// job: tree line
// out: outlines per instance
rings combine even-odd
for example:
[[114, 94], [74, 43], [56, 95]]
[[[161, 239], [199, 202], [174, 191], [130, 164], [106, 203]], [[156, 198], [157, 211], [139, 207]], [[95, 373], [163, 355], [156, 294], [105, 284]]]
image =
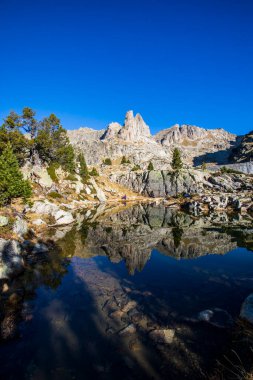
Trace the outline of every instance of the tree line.
[[24, 180], [20, 167], [24, 165], [24, 163], [28, 161], [34, 164], [38, 161], [56, 167], [61, 166], [64, 170], [70, 173], [74, 173], [76, 168], [76, 161], [78, 162], [79, 168], [79, 173], [83, 181], [87, 181], [89, 174], [94, 175], [98, 173], [89, 173], [83, 154], [79, 154], [76, 160], [72, 145], [71, 145], [66, 131], [62, 126], [60, 120], [55, 114], [51, 114], [41, 120], [37, 120], [35, 111], [28, 107], [24, 107], [20, 115], [12, 110], [4, 120], [0, 128], [0, 205], [4, 205], [10, 203], [12, 199], [21, 197], [26, 200], [31, 196], [32, 190], [29, 181]]
[[28, 107], [25, 107], [20, 115], [13, 111], [12, 110], [5, 119], [0, 129], [0, 154], [1, 154], [9, 141], [14, 153], [17, 158], [20, 165], [23, 165], [25, 161], [29, 159], [33, 164], [37, 155], [42, 162], [51, 163], [56, 163], [62, 166], [65, 171], [73, 172], [75, 168], [75, 157], [73, 148], [70, 143], [67, 134], [67, 132], [62, 126], [59, 118], [52, 114], [46, 117], [41, 120], [37, 120], [35, 111]]

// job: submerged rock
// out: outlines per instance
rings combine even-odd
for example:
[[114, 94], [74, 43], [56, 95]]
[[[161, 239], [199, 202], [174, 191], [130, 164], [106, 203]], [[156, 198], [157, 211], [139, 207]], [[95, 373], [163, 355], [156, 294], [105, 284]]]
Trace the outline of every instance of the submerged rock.
[[230, 314], [226, 311], [222, 309], [216, 308], [212, 309], [208, 309], [200, 312], [198, 315], [197, 319], [200, 321], [206, 322], [216, 327], [223, 328], [228, 328], [232, 326], [233, 324], [233, 319]]
[[156, 343], [167, 344], [171, 344], [173, 341], [175, 333], [175, 330], [171, 329], [156, 329], [152, 331], [151, 331], [149, 335], [152, 340]]
[[249, 295], [244, 302], [241, 308], [240, 315], [241, 318], [252, 324], [253, 324], [253, 293]]
[[23, 259], [20, 254], [21, 253], [21, 249], [20, 245], [17, 241], [13, 240], [9, 240], [1, 239], [0, 237], [0, 279], [8, 279], [22, 272], [24, 268], [24, 263]]
[[45, 253], [49, 251], [49, 249], [46, 244], [40, 243], [36, 243], [33, 248], [32, 251], [32, 253]]
[[119, 335], [123, 335], [132, 334], [136, 332], [136, 328], [135, 328], [134, 324], [129, 324], [128, 326], [122, 329], [119, 333]]

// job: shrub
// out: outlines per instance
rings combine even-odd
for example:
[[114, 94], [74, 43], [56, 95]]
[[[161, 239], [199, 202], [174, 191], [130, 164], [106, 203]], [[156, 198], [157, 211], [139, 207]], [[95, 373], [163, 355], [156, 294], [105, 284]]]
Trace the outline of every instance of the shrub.
[[106, 165], [112, 165], [112, 162], [110, 158], [105, 158], [107, 159], [104, 159], [103, 163]]
[[74, 174], [70, 173], [65, 177], [65, 180], [70, 180], [68, 181], [76, 182], [77, 180], [76, 176]]
[[137, 171], [141, 169], [140, 165], [136, 164], [138, 165], [135, 165], [132, 169], [132, 171]]
[[151, 162], [150, 162], [147, 169], [149, 171], [153, 171], [154, 169], [153, 163]]
[[234, 170], [234, 169], [223, 166], [220, 170], [221, 173], [224, 174], [245, 174], [240, 171]]
[[201, 168], [204, 172], [207, 168], [207, 166], [205, 162], [203, 162], [201, 166]]
[[97, 170], [95, 170], [97, 169], [93, 167], [91, 171], [88, 173], [92, 176], [99, 176], [99, 174]]
[[54, 163], [52, 163], [48, 166], [47, 171], [48, 173], [53, 182], [58, 182], [58, 178], [56, 173], [56, 169], [60, 166]]
[[48, 196], [54, 199], [58, 199], [64, 197], [62, 195], [55, 191], [52, 191], [48, 193]]
[[32, 193], [31, 187], [28, 181], [24, 179], [21, 171], [19, 167], [17, 158], [14, 154], [9, 142], [0, 157], [0, 205], [10, 204], [12, 199], [22, 197], [26, 201], [29, 199]]
[[123, 156], [121, 162], [121, 164], [130, 164], [130, 160], [128, 158], [127, 160], [125, 156]]

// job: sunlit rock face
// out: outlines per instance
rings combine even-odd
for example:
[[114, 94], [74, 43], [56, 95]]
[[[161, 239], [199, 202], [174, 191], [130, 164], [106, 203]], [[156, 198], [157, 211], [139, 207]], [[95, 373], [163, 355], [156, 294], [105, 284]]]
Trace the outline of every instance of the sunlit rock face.
[[67, 131], [72, 144], [77, 151], [83, 152], [88, 164], [95, 164], [102, 163], [103, 159], [107, 157], [115, 159], [125, 156], [129, 158], [132, 163], [140, 165], [144, 169], [151, 160], [156, 169], [169, 169], [173, 150], [176, 146], [181, 149], [183, 159], [186, 164], [199, 164], [204, 161], [223, 164], [227, 162], [233, 148], [237, 146], [239, 142], [236, 135], [229, 133], [222, 129], [207, 130], [196, 126], [186, 125], [181, 126], [177, 124], [170, 128], [162, 130], [152, 137], [149, 126], [145, 122], [140, 114], [134, 115], [133, 111], [127, 111], [123, 125], [117, 122], [110, 123], [105, 130], [98, 131], [87, 128], [81, 128], [78, 130]]
[[250, 177], [241, 177], [240, 174], [225, 174], [213, 176], [213, 173], [191, 169], [183, 170], [177, 173], [166, 170], [140, 171], [133, 171], [126, 173], [114, 173], [110, 175], [110, 179], [114, 182], [124, 186], [138, 193], [151, 197], [159, 197], [174, 196], [185, 193], [190, 194], [196, 193], [199, 194], [205, 194], [206, 191], [213, 190], [218, 193], [221, 192], [234, 192], [238, 194], [246, 189], [253, 192], [253, 184]]
[[118, 173], [113, 174], [110, 176], [111, 180], [135, 191], [144, 195], [158, 197], [174, 196], [180, 193], [196, 193], [201, 194], [204, 190], [204, 186], [211, 187], [213, 185], [208, 184], [206, 174], [198, 171], [182, 171], [179, 173], [174, 173], [170, 171], [164, 171], [154, 170], [156, 171], [132, 172], [119, 175]]
[[120, 131], [119, 132], [119, 137], [126, 141], [131, 142], [141, 141], [145, 141], [145, 139], [151, 137], [150, 130], [149, 128], [144, 121], [141, 115], [139, 114], [138, 114], [134, 117], [133, 111], [128, 111], [126, 115], [124, 125]]

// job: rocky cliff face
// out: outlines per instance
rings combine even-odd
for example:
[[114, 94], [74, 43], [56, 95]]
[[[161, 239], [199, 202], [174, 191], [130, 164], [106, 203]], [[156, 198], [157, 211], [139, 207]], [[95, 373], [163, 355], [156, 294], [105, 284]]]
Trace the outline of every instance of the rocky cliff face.
[[151, 135], [149, 128], [139, 113], [135, 117], [132, 111], [127, 112], [123, 126], [116, 122], [110, 123], [105, 130], [97, 131], [87, 128], [81, 128], [78, 130], [68, 131], [69, 137], [71, 142], [76, 149], [83, 152], [88, 164], [96, 164], [101, 163], [104, 158], [109, 157], [113, 159], [121, 158], [123, 155], [129, 158], [133, 164], [139, 164], [144, 170], [151, 160], [156, 169], [169, 169], [170, 165], [172, 152], [175, 147], [179, 147], [182, 152], [183, 159], [186, 164], [201, 164], [201, 162], [226, 163], [231, 152], [231, 149], [237, 146], [238, 141], [236, 135], [231, 134], [222, 129], [207, 130], [195, 126], [185, 125], [180, 126], [176, 125], [165, 130], [161, 131], [154, 136]]
[[120, 175], [114, 174], [110, 177], [112, 181], [120, 184], [131, 189], [136, 192], [153, 197], [159, 197], [174, 196], [180, 193], [203, 193], [204, 187], [204, 183], [208, 188], [208, 182], [205, 174], [197, 171], [184, 171], [180, 173], [176, 173], [169, 171], [147, 171], [143, 172], [132, 172]]
[[232, 151], [231, 158], [234, 162], [247, 162], [253, 160], [253, 131], [251, 131], [242, 138], [240, 143], [237, 148], [236, 148]]
[[227, 192], [231, 193], [233, 192], [238, 193], [245, 191], [253, 191], [253, 184], [251, 179], [252, 178], [246, 175], [234, 174], [213, 175], [208, 172], [201, 171], [190, 169], [192, 170], [183, 170], [178, 173], [170, 171], [158, 171], [131, 172], [123, 174], [112, 174], [110, 178], [113, 182], [118, 183], [138, 193], [152, 197], [162, 197], [173, 196], [184, 193], [193, 194], [203, 194], [209, 191], [218, 193]]

